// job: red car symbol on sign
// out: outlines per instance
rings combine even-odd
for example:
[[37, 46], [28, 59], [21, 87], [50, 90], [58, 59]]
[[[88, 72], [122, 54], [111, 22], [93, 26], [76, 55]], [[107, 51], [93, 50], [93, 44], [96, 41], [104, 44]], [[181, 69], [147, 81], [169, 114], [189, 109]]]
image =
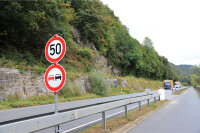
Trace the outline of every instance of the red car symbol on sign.
[[49, 75], [48, 80], [48, 81], [53, 80], [54, 82], [54, 75]]

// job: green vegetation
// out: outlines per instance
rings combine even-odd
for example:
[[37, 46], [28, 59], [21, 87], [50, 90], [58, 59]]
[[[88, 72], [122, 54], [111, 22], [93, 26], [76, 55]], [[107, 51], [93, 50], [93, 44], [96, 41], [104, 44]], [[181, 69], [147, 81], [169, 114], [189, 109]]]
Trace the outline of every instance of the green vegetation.
[[76, 85], [74, 88], [71, 84], [71, 81], [69, 80], [67, 81], [66, 82], [66, 83], [62, 89], [61, 92], [61, 94], [64, 98], [73, 97], [81, 96], [82, 95], [81, 90], [81, 89], [80, 85], [76, 84]]
[[179, 95], [186, 91], [187, 89], [188, 91], [188, 88], [184, 88], [186, 89], [181, 90], [176, 93], [175, 94], [175, 95]]
[[[121, 94], [121, 88], [123, 89], [122, 94], [126, 94], [144, 91], [145, 88], [155, 89], [163, 83], [161, 81], [165, 79], [178, 80], [178, 78], [170, 66], [168, 60], [164, 57], [158, 55], [153, 46], [153, 41], [149, 38], [147, 36], [142, 44], [130, 35], [127, 27], [122, 24], [117, 16], [115, 16], [113, 11], [106, 6], [99, 0], [46, 0], [44, 1], [38, 0], [32, 1], [4, 1], [0, 2], [0, 18], [1, 16], [0, 41], [1, 45], [0, 52], [0, 66], [16, 68], [22, 73], [26, 70], [31, 70], [39, 74], [45, 71], [50, 64], [45, 58], [44, 49], [47, 42], [54, 34], [57, 34], [65, 39], [67, 47], [66, 55], [59, 63], [65, 68], [67, 75], [67, 82], [63, 89], [60, 91], [61, 99], [67, 99], [71, 97], [75, 97], [78, 99], [85, 96], [80, 89], [80, 85], [73, 86], [70, 82], [84, 75], [89, 75], [89, 79], [92, 87], [87, 95], [98, 96], [108, 96]], [[96, 72], [95, 59], [95, 55], [99, 53], [108, 59], [108, 64], [120, 70], [120, 77], [113, 77], [112, 75], [104, 74], [98, 70]], [[44, 102], [38, 102], [36, 97], [34, 101], [29, 98], [25, 100], [18, 99], [3, 101], [0, 105], [4, 107], [19, 107], [51, 103], [55, 100], [50, 97], [42, 100]], [[126, 89], [120, 86], [116, 89], [113, 87], [109, 89], [105, 79], [110, 77], [112, 78], [123, 79], [129, 81], [129, 85]], [[80, 40], [76, 37], [77, 35], [70, 30], [72, 26], [78, 29], [80, 33]], [[96, 47], [93, 50], [87, 47], [90, 43]], [[15, 99], [15, 96], [11, 96], [11, 99]]]
[[93, 59], [93, 51], [88, 48], [82, 47], [78, 47], [74, 38], [74, 36], [70, 31], [70, 25], [77, 27], [81, 34], [81, 41], [84, 43], [92, 43], [102, 55], [108, 58], [111, 64], [119, 68], [120, 68], [122, 75], [133, 75], [137, 77], [141, 77], [159, 80], [168, 79], [176, 80], [177, 77], [169, 65], [169, 63], [166, 58], [159, 56], [155, 50], [154, 50], [152, 41], [147, 36], [142, 45], [135, 39], [131, 37], [126, 26], [124, 26], [114, 14], [114, 12], [104, 5], [98, 0], [89, 1], [83, 0], [52, 0], [42, 1], [36, 0], [34, 1], [5, 1], [0, 3], [1, 10], [0, 13], [1, 20], [0, 37], [1, 46], [0, 53], [0, 65], [24, 69], [35, 70], [39, 73], [44, 72], [45, 68], [50, 65], [46, 60], [44, 54], [44, 47], [49, 38], [56, 34], [62, 36], [65, 40], [67, 44], [67, 54], [61, 63], [68, 71], [72, 71], [84, 73], [88, 73], [94, 68]]
[[159, 87], [162, 86], [163, 82], [162, 81], [158, 81], [149, 79], [142, 78], [138, 78], [131, 76], [127, 76], [125, 77], [117, 77], [117, 79], [122, 80], [127, 80], [129, 84], [129, 86], [127, 86], [127, 88], [133, 90], [137, 91], [139, 87], [140, 88], [141, 86], [141, 90], [143, 90], [147, 88], [152, 88], [150, 89], [155, 90]]
[[[43, 95], [39, 96], [33, 96], [23, 100], [23, 99], [20, 98], [18, 94], [14, 95], [10, 95], [7, 100], [5, 100], [2, 102], [0, 102], [0, 110], [4, 109], [17, 108], [30, 106], [39, 105], [47, 104], [51, 104], [55, 103], [55, 99], [54, 95], [47, 96]], [[59, 96], [59, 102], [64, 102], [77, 100], [81, 100], [94, 98], [98, 98], [99, 96], [91, 94], [84, 94], [80, 96], [69, 97], [65, 98], [64, 96], [60, 95]]]
[[191, 84], [195, 87], [199, 87], [200, 85], [200, 66], [194, 66], [190, 69], [194, 72], [193, 73], [191, 77]]
[[194, 66], [190, 65], [175, 65], [171, 63], [170, 64], [170, 65], [175, 72], [178, 76], [182, 85], [186, 86], [191, 85], [191, 76], [193, 73], [194, 72], [190, 69]]
[[92, 71], [89, 75], [89, 79], [91, 83], [92, 88], [89, 90], [90, 93], [95, 94], [102, 96], [104, 96], [108, 95], [108, 86], [105, 78], [106, 76], [106, 74], [98, 70], [96, 71]]

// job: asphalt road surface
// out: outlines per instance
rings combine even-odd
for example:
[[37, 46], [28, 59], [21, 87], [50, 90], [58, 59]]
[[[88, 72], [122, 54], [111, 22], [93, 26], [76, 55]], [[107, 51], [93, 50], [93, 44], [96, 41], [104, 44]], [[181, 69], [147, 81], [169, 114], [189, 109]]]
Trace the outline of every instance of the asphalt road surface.
[[181, 95], [175, 98], [167, 105], [158, 111], [130, 130], [129, 129], [128, 133], [200, 133], [200, 98], [194, 89], [194, 88], [191, 87], [185, 92]]

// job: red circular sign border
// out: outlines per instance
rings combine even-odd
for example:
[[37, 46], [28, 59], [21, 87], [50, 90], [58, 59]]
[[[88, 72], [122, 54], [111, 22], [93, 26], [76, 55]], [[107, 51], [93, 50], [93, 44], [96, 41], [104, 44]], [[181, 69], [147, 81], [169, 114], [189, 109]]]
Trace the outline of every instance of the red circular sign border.
[[[45, 84], [49, 91], [50, 90], [52, 92], [57, 92], [64, 86], [66, 78], [65, 70], [64, 69], [61, 65], [57, 64], [57, 65], [54, 64], [49, 67], [48, 68], [46, 71], [44, 77], [45, 75]], [[61, 81], [61, 84], [57, 87], [56, 88], [52, 87], [48, 84], [47, 77], [50, 70], [54, 68], [57, 68], [61, 71], [62, 75], [63, 78], [62, 79], [64, 78], [65, 79]]]
[[[66, 50], [66, 45], [65, 41], [62, 37], [58, 36], [55, 36], [50, 39], [48, 41], [45, 47], [45, 55], [48, 61], [52, 63], [58, 62], [59, 61], [64, 57]], [[54, 59], [51, 58], [48, 54], [48, 48], [52, 41], [54, 41], [55, 40], [59, 40], [61, 43], [63, 47], [63, 48], [62, 52], [58, 58]]]

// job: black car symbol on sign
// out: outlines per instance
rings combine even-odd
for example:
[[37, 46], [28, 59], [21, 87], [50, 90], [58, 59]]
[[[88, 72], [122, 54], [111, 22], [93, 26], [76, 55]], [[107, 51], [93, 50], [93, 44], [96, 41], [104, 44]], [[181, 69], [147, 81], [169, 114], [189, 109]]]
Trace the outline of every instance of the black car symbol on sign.
[[59, 79], [61, 80], [62, 76], [61, 78], [61, 74], [56, 74], [55, 77], [55, 82], [58, 78]]

